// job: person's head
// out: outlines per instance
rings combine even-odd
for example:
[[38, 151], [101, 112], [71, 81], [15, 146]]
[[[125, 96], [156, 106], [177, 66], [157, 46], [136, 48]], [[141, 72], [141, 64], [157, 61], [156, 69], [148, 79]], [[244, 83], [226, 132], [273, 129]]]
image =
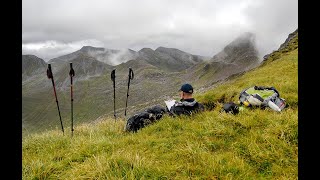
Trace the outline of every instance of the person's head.
[[188, 99], [192, 98], [193, 91], [193, 87], [189, 84], [183, 84], [180, 89], [180, 95], [181, 99]]

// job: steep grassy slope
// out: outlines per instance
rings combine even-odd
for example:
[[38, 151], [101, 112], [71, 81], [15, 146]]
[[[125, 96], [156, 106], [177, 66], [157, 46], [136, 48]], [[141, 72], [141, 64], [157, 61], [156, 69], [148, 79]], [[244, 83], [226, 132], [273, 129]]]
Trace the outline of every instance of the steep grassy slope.
[[263, 62], [261, 66], [243, 75], [241, 74], [230, 77], [230, 81], [216, 88], [212, 91], [208, 91], [205, 95], [198, 96], [199, 100], [204, 103], [217, 102], [226, 102], [231, 101], [238, 102], [239, 98], [239, 93], [246, 88], [256, 85], [261, 86], [272, 86], [276, 88], [280, 93], [280, 97], [285, 98], [289, 106], [292, 106], [292, 108], [297, 108], [298, 98], [297, 94], [298, 92], [297, 85], [298, 87], [298, 36], [297, 36], [289, 42], [287, 46], [279, 51], [274, 52]]
[[[161, 121], [140, 130], [136, 133], [123, 133], [125, 122], [123, 118], [116, 122], [109, 119], [93, 124], [83, 125], [75, 127], [75, 133], [72, 139], [68, 132], [64, 137], [59, 129], [39, 134], [33, 134], [23, 138], [23, 179], [297, 179], [298, 175], [298, 58], [298, 48], [293, 48], [289, 51], [280, 53], [274, 61], [268, 59], [266, 64], [247, 73], [233, 78], [204, 94], [196, 94], [196, 98], [201, 102], [208, 104], [215, 102], [216, 106], [213, 110], [200, 113], [191, 117], [184, 117], [174, 118], [165, 116]], [[268, 109], [264, 110], [256, 109], [246, 109], [235, 115], [220, 113], [221, 102], [232, 101], [237, 102], [240, 91], [253, 85], [268, 86], [273, 86], [280, 92], [280, 96], [286, 99], [289, 106], [280, 113]], [[70, 128], [65, 130], [70, 133]]]
[[297, 70], [298, 66], [297, 57], [297, 49], [292, 52], [288, 53], [288, 55], [282, 57], [278, 60], [270, 63], [264, 67], [253, 70], [249, 73], [245, 74], [238, 78], [233, 79], [226, 83], [218, 87], [202, 96], [198, 96], [198, 98], [201, 102], [206, 103], [219, 101], [220, 102], [227, 102], [229, 101], [238, 102], [239, 95], [240, 91], [246, 89], [244, 88], [255, 86], [255, 85], [260, 86], [275, 87], [279, 92], [281, 97], [285, 99], [291, 108], [297, 108], [298, 98], [297, 94], [298, 92], [297, 86], [298, 82], [298, 74]]

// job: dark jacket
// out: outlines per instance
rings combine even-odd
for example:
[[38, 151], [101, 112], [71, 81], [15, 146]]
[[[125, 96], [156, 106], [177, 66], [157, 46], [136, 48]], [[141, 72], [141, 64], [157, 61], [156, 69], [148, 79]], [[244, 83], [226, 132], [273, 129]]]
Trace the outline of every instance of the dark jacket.
[[186, 115], [190, 115], [199, 111], [203, 111], [204, 110], [204, 106], [200, 103], [199, 103], [193, 98], [189, 99], [182, 99], [178, 102], [175, 103], [171, 108], [169, 112], [170, 115], [182, 115], [180, 114]]

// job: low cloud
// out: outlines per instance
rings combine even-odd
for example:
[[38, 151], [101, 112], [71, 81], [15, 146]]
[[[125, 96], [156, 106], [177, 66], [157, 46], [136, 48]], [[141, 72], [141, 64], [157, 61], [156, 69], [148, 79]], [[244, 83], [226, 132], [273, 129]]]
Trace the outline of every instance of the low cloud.
[[188, 53], [212, 57], [243, 32], [251, 32], [256, 34], [256, 43], [262, 56], [278, 48], [285, 40], [289, 34], [298, 28], [298, 5], [297, 0], [263, 0], [259, 1], [249, 0], [228, 0], [224, 1], [206, 0], [178, 0], [174, 1], [164, 0], [138, 0], [134, 1], [126, 0], [93, 0], [89, 1], [71, 0], [66, 1], [60, 0], [22, 0], [22, 54], [33, 54], [46, 60], [78, 50], [83, 46], [103, 47], [107, 49], [132, 49], [137, 51], [145, 47], [155, 49], [160, 46], [179, 49]]

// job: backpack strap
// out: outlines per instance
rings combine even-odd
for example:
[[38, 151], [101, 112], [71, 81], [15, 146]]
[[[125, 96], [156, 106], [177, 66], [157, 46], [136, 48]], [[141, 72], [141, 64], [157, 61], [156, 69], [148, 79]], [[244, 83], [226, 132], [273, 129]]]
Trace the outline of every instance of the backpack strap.
[[259, 86], [254, 86], [254, 89], [257, 90], [266, 90], [264, 89], [268, 90], [272, 90], [277, 93], [278, 96], [280, 96], [279, 92], [273, 87], [269, 87]]
[[278, 95], [279, 98], [280, 96], [280, 95], [278, 91], [273, 87], [269, 87], [271, 88], [268, 88], [268, 90], [272, 90], [276, 92]]
[[240, 105], [242, 105], [244, 101], [245, 101], [247, 96], [249, 96], [249, 95], [246, 91], [250, 88], [247, 88], [245, 89], [241, 92], [239, 97]]

